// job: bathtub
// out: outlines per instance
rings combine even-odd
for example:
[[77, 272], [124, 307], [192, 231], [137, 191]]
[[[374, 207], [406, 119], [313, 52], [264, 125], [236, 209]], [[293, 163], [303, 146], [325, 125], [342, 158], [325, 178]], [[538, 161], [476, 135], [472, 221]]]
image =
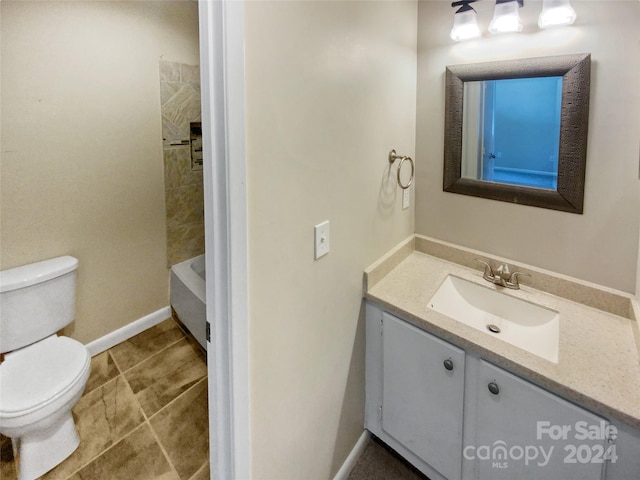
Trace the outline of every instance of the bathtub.
[[205, 287], [206, 283], [205, 266], [205, 255], [203, 254], [175, 265], [171, 267], [170, 284], [170, 302], [179, 319], [206, 351], [206, 302]]

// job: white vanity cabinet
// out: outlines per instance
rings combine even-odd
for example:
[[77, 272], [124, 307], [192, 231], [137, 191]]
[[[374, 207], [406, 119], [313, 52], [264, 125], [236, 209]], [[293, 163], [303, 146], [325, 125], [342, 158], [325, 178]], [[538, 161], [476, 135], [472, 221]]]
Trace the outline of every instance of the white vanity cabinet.
[[473, 382], [476, 396], [465, 420], [466, 439], [463, 455], [465, 478], [498, 480], [525, 479], [602, 480], [607, 459], [616, 449], [609, 450], [609, 422], [530, 383], [480, 359], [474, 358], [474, 365], [467, 371], [469, 388]]
[[464, 375], [465, 355], [464, 351], [397, 318], [384, 312], [375, 305], [366, 303], [366, 386], [365, 425], [368, 430], [384, 441], [432, 480], [460, 479], [462, 463], [462, 428], [464, 397]]
[[366, 428], [433, 480], [487, 480], [516, 479], [601, 480], [605, 478], [609, 425], [607, 421], [412, 325], [367, 302], [366, 307]]
[[462, 426], [464, 389], [464, 370], [465, 352], [388, 314], [383, 314], [382, 335], [382, 379], [383, 385], [381, 418], [382, 430], [390, 435], [420, 458], [427, 459], [430, 466], [449, 479], [459, 479], [461, 475]]

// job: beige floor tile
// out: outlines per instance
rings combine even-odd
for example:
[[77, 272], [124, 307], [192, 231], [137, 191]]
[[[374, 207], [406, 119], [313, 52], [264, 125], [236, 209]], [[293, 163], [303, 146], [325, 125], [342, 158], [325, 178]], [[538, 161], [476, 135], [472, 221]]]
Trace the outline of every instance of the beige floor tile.
[[147, 423], [145, 423], [116, 444], [111, 448], [73, 475], [70, 480], [172, 480], [178, 480], [179, 478], [165, 457], [152, 432]]
[[170, 318], [157, 325], [135, 336], [130, 339], [115, 346], [109, 350], [120, 370], [124, 372], [184, 337], [184, 335], [173, 319]]
[[114, 378], [119, 375], [120, 372], [115, 364], [113, 359], [108, 351], [106, 351], [94, 356], [91, 360], [91, 372], [85, 388], [85, 394], [103, 385]]
[[171, 462], [179, 474], [182, 480], [188, 480], [202, 468], [209, 461], [208, 424], [207, 381], [204, 379], [150, 419], [151, 425], [168, 455]]
[[104, 385], [83, 396], [73, 409], [74, 418], [80, 438], [80, 445], [74, 453], [58, 466], [43, 477], [47, 480], [65, 479], [136, 428], [145, 420], [136, 398], [125, 380], [121, 375]]
[[10, 438], [0, 435], [0, 480], [13, 480], [17, 479], [17, 474], [13, 454], [12, 442]]
[[124, 374], [145, 413], [149, 417], [201, 380], [207, 373], [207, 368], [200, 349], [196, 345], [194, 341], [185, 338], [153, 356], [128, 371]]

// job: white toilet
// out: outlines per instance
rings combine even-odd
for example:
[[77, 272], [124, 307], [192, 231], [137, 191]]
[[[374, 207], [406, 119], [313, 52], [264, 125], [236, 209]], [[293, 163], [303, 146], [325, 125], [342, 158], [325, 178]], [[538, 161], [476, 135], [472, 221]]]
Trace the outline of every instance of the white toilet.
[[11, 438], [19, 458], [19, 480], [33, 480], [56, 466], [71, 454], [80, 443], [70, 411], [83, 393], [90, 371], [90, 354], [84, 345], [70, 338], [55, 334], [74, 320], [77, 259], [69, 256], [64, 256], [0, 272], [0, 352], [5, 354], [0, 367], [0, 433]]

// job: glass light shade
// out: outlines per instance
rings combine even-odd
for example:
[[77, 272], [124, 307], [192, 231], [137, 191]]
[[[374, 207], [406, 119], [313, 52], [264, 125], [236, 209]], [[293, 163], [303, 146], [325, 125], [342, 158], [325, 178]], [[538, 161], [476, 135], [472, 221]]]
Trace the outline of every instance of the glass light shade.
[[517, 32], [522, 31], [523, 25], [519, 15], [519, 3], [515, 0], [509, 2], [496, 4], [493, 18], [489, 26], [489, 32], [493, 34], [498, 33]]
[[453, 40], [458, 41], [480, 37], [481, 33], [477, 23], [477, 13], [472, 9], [454, 14], [454, 24], [450, 34], [450, 36]]
[[571, 6], [569, 0], [543, 0], [543, 9], [538, 20], [538, 26], [542, 29], [549, 27], [556, 26], [569, 25], [574, 23], [576, 18], [575, 10]]

